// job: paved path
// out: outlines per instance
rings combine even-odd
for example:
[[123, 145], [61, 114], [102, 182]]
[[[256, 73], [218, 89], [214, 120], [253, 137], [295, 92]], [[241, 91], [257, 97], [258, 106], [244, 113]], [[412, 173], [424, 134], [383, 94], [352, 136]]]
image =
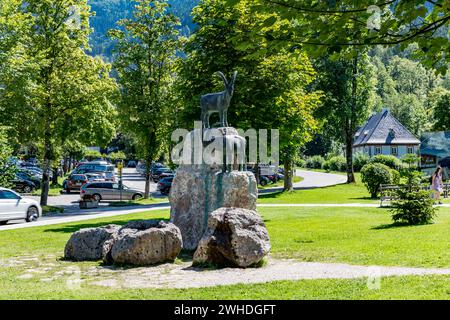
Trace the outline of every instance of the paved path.
[[197, 288], [224, 285], [262, 283], [284, 280], [319, 279], [344, 279], [367, 278], [367, 285], [379, 289], [381, 285], [380, 277], [415, 275], [450, 275], [450, 269], [438, 268], [420, 268], [385, 266], [363, 266], [333, 263], [300, 262], [293, 260], [281, 260], [269, 258], [267, 265], [261, 268], [250, 268], [244, 269], [228, 268], [217, 270], [206, 270], [193, 267], [189, 261], [179, 264], [164, 264], [150, 268], [110, 269], [96, 269], [96, 280], [88, 284], [110, 287], [129, 288]]
[[[296, 169], [295, 175], [303, 178], [303, 180], [294, 184], [294, 190], [310, 189], [326, 187], [341, 184], [346, 183], [347, 177], [344, 175], [327, 173], [311, 171]], [[278, 192], [283, 190], [283, 187], [275, 187], [273, 188], [269, 188], [258, 191], [261, 193], [265, 193]]]

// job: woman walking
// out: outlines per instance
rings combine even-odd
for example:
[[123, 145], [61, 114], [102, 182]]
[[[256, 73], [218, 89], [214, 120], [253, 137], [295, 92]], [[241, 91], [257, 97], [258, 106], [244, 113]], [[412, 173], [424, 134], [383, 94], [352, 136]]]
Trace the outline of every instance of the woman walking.
[[431, 188], [434, 192], [435, 196], [435, 198], [438, 202], [438, 204], [442, 204], [441, 200], [440, 202], [441, 196], [442, 191], [443, 193], [443, 182], [442, 178], [443, 172], [442, 167], [438, 166], [432, 177], [432, 183]]

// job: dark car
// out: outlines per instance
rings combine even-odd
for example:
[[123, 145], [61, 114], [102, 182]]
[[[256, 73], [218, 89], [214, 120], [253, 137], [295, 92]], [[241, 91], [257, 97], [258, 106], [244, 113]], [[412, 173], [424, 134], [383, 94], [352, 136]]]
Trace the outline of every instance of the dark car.
[[69, 193], [73, 190], [75, 190], [79, 191], [83, 185], [90, 181], [89, 180], [88, 177], [84, 174], [73, 174], [68, 177], [68, 178], [63, 185], [63, 186], [67, 193]]
[[158, 182], [160, 180], [160, 176], [163, 174], [173, 174], [173, 172], [170, 168], [162, 167], [157, 169], [153, 171], [152, 172], [152, 178], [154, 182]]
[[265, 186], [272, 182], [267, 176], [260, 176], [259, 179], [259, 183], [261, 186]]
[[36, 186], [32, 181], [25, 179], [23, 179], [18, 176], [17, 175], [13, 181], [12, 179], [11, 183], [14, 185], [13, 189], [18, 192], [29, 193], [33, 192], [36, 188]]
[[162, 179], [158, 182], [157, 189], [163, 195], [168, 195], [170, 191], [174, 177], [172, 176], [170, 177], [166, 177]]
[[41, 184], [41, 180], [39, 176], [32, 174], [26, 171], [20, 170], [16, 173], [16, 179], [25, 180], [31, 181], [35, 186], [35, 187], [39, 189]]

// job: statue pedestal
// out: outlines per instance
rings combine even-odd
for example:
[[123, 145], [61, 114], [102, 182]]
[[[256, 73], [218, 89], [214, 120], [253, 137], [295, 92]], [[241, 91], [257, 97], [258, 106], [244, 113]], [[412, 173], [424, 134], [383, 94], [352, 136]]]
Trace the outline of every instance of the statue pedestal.
[[256, 205], [258, 193], [256, 180], [253, 173], [240, 171], [224, 172], [205, 165], [199, 166], [181, 166], [177, 171], [173, 181], [169, 198], [171, 205], [171, 222], [175, 224], [180, 230], [183, 238], [183, 248], [189, 250], [195, 250], [200, 240], [206, 229], [209, 215], [215, 210], [222, 207], [229, 207], [242, 208], [252, 210], [256, 210]]

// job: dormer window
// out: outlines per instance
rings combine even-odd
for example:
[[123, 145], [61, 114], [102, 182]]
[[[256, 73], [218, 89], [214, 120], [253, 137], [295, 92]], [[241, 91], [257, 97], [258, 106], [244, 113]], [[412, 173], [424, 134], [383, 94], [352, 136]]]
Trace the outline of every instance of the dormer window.
[[389, 132], [389, 138], [394, 139], [395, 137], [395, 133], [394, 129], [390, 129]]

